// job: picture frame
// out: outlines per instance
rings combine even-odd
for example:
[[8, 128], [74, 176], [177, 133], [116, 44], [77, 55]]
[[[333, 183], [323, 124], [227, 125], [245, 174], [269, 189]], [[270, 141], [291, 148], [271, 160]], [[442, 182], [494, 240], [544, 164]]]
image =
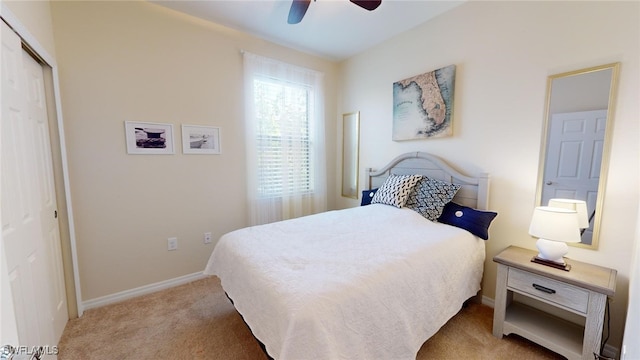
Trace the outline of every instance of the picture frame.
[[173, 124], [162, 123], [144, 122], [125, 121], [125, 134], [127, 154], [154, 155], [169, 155], [175, 153], [174, 145]]
[[214, 126], [188, 125], [182, 124], [182, 145], [184, 154], [221, 154], [220, 128]]
[[454, 101], [455, 74], [456, 66], [450, 65], [445, 67], [402, 80], [393, 83], [393, 119], [392, 140], [397, 141], [435, 138], [452, 136], [453, 129], [452, 125]]

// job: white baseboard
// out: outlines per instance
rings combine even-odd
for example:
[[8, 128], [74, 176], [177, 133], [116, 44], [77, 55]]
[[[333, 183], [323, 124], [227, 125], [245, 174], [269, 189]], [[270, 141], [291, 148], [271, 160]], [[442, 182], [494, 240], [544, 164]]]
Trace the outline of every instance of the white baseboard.
[[200, 272], [190, 274], [167, 280], [116, 293], [84, 301], [82, 303], [83, 310], [86, 310], [111, 304], [132, 298], [151, 293], [166, 289], [201, 279], [207, 277], [201, 272]]
[[484, 305], [486, 305], [492, 308], [494, 308], [495, 303], [494, 300], [494, 299], [488, 297], [484, 295], [483, 294], [481, 303]]

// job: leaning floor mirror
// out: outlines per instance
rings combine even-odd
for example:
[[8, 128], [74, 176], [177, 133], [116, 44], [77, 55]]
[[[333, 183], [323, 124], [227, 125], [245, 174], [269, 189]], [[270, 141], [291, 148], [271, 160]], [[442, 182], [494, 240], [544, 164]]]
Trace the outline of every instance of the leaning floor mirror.
[[597, 249], [611, 142], [615, 99], [615, 93], [620, 63], [615, 63], [549, 76], [547, 86], [547, 94], [536, 197], [538, 205], [547, 205], [550, 199], [557, 198], [585, 200], [588, 209], [589, 227], [582, 230], [581, 242], [571, 245], [593, 249]]
[[359, 112], [343, 114], [343, 137], [342, 160], [342, 196], [357, 199], [358, 197], [358, 181], [359, 147], [359, 123], [360, 119]]

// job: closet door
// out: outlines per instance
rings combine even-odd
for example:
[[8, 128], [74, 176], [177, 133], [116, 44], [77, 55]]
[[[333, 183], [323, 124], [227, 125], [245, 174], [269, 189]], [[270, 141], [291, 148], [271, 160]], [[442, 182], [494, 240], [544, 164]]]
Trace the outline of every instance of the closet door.
[[2, 211], [1, 228], [9, 282], [14, 308], [19, 340], [21, 346], [56, 346], [68, 318], [65, 292], [52, 165], [42, 66], [23, 50], [20, 38], [2, 21], [2, 115], [1, 126], [2, 144], [0, 173], [2, 177], [1, 200]]

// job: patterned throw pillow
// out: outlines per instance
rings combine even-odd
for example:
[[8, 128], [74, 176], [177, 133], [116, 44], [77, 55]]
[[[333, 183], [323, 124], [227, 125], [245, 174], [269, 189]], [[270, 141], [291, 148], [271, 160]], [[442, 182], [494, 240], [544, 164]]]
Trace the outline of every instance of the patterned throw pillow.
[[437, 221], [440, 216], [445, 205], [451, 201], [462, 185], [449, 183], [427, 177], [423, 177], [421, 181], [416, 185], [407, 200], [405, 206], [412, 209], [431, 221]]
[[410, 193], [417, 183], [422, 177], [421, 175], [395, 175], [391, 174], [385, 181], [376, 192], [371, 201], [371, 205], [377, 203], [391, 205], [400, 208], [404, 206]]

